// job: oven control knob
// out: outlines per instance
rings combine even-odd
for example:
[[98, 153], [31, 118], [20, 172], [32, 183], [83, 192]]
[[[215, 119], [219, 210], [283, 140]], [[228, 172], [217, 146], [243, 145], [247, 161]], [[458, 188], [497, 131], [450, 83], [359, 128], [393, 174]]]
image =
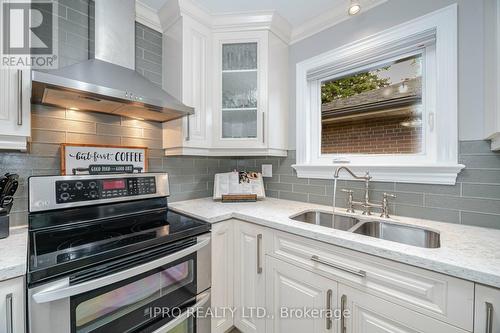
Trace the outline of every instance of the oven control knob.
[[89, 183], [89, 187], [92, 189], [95, 189], [97, 186], [96, 182], [93, 181]]
[[83, 189], [83, 183], [79, 181], [77, 183], [76, 181], [75, 187], [78, 191], [79, 190]]
[[90, 191], [90, 197], [92, 198], [96, 198], [97, 196], [97, 192], [95, 191]]
[[67, 191], [69, 188], [69, 184], [67, 183], [63, 183], [60, 185], [60, 189], [63, 191]]
[[65, 192], [62, 192], [60, 196], [61, 200], [66, 201], [70, 198], [70, 197], [69, 193]]

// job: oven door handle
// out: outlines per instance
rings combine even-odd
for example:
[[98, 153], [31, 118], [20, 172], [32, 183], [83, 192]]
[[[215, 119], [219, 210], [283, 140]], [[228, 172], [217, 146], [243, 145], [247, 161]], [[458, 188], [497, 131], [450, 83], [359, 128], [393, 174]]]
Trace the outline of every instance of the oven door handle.
[[194, 305], [190, 307], [180, 315], [163, 326], [152, 332], [155, 333], [165, 333], [170, 331], [180, 324], [196, 312], [197, 309], [203, 307], [207, 303], [210, 298], [210, 291], [207, 291], [197, 296], [198, 300]]
[[210, 234], [207, 235], [199, 236], [195, 245], [189, 247], [159, 259], [154, 260], [135, 267], [130, 268], [122, 271], [78, 284], [74, 285], [69, 285], [69, 279], [66, 279], [63, 286], [59, 285], [50, 287], [45, 290], [35, 293], [32, 297], [37, 304], [55, 301], [97, 289], [135, 276], [175, 261], [195, 252], [210, 244]]

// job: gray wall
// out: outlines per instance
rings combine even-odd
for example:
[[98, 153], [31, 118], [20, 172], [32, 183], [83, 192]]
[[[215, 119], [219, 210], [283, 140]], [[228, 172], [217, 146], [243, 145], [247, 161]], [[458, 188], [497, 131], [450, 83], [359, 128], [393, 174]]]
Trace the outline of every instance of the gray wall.
[[289, 145], [292, 150], [296, 147], [295, 130], [295, 67], [298, 62], [376, 33], [454, 3], [458, 3], [458, 56], [459, 66], [458, 70], [459, 82], [459, 140], [474, 140], [483, 139], [484, 99], [484, 22], [484, 2], [489, 0], [389, 0], [389, 1], [367, 12], [362, 13], [350, 19], [294, 44], [290, 48], [289, 58], [291, 78], [290, 105], [290, 122]]

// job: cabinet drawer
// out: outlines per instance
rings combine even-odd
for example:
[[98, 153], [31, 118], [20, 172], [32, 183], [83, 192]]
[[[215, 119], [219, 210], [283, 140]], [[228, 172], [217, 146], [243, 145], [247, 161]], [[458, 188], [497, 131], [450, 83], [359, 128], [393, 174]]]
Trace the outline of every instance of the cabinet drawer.
[[273, 256], [302, 267], [309, 270], [398, 304], [426, 315], [462, 328], [469, 331], [473, 330], [474, 283], [452, 277], [358, 252], [312, 240], [280, 232], [275, 232], [273, 242]]

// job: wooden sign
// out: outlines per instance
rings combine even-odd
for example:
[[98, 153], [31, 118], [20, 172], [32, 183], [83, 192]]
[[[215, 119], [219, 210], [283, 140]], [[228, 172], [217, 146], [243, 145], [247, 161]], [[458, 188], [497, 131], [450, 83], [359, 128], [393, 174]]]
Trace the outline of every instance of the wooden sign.
[[115, 146], [109, 145], [66, 144], [61, 144], [61, 175], [87, 174], [106, 173], [118, 173], [147, 172], [148, 151], [146, 147]]

